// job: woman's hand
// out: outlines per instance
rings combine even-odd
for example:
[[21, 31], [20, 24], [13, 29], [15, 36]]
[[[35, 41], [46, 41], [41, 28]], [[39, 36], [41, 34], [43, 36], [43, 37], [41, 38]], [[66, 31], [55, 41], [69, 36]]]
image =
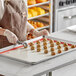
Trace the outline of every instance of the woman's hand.
[[4, 35], [5, 36], [6, 36], [9, 42], [15, 44], [17, 43], [18, 39], [16, 35], [12, 32], [8, 30], [5, 30]]
[[49, 35], [49, 32], [45, 29], [43, 30], [37, 33], [39, 34], [36, 36], [48, 35]]
[[38, 37], [39, 36], [45, 35], [49, 35], [49, 33], [45, 28], [44, 30], [37, 32], [36, 36]]
[[38, 31], [33, 29], [29, 32], [31, 33], [37, 37], [44, 35], [49, 35], [49, 32], [45, 29], [41, 31]]

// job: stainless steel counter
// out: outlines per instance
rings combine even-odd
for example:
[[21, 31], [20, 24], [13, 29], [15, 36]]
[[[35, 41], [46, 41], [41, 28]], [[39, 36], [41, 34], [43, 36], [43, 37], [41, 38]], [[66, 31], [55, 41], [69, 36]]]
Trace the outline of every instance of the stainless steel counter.
[[[0, 57], [0, 73], [4, 73], [5, 75], [6, 76], [10, 76], [8, 75], [13, 76], [40, 76], [46, 73], [49, 73], [51, 70], [51, 72], [58, 69], [68, 65], [72, 64], [76, 62], [76, 51], [72, 51], [74, 52], [71, 52], [61, 56], [55, 58], [42, 63], [35, 65], [31, 65], [16, 61], [12, 60], [2, 57]], [[65, 40], [76, 42], [76, 33], [73, 33], [65, 30], [63, 31], [62, 31], [51, 34], [52, 37], [61, 38]]]

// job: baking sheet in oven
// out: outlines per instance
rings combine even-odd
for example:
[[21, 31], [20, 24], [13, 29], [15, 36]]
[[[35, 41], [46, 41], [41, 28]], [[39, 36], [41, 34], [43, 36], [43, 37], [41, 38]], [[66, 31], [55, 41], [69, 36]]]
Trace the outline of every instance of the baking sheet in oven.
[[[32, 51], [30, 49], [30, 47], [29, 47], [26, 49], [20, 45], [16, 45], [14, 50], [13, 48], [12, 50], [1, 54], [1, 56], [5, 56], [5, 57], [9, 58], [20, 61], [31, 64], [35, 64], [48, 60], [61, 55], [71, 52], [76, 50], [76, 48], [72, 49], [71, 49], [68, 51], [62, 51], [62, 53], [60, 54], [57, 53], [57, 46], [56, 46], [55, 47], [55, 51], [56, 55], [52, 56], [51, 55], [50, 49], [49, 40], [47, 42], [48, 52], [49, 50], [48, 54], [44, 54], [43, 43], [42, 41], [41, 42], [40, 46], [41, 44], [41, 52], [37, 52], [36, 43], [35, 42], [38, 40], [43, 40], [42, 39], [43, 37], [42, 36], [37, 38], [30, 40], [32, 41], [28, 40], [30, 41], [26, 41], [27, 43], [32, 42], [34, 42], [35, 49], [36, 50]], [[70, 44], [72, 43], [67, 41], [66, 41], [54, 38], [50, 37], [51, 36], [46, 36], [46, 38], [57, 40], [60, 41], [58, 40], [62, 41], [67, 42]], [[10, 46], [8, 50], [11, 49]], [[60, 45], [63, 46], [63, 44]], [[6, 49], [7, 48], [3, 49], [6, 50]], [[64, 48], [61, 49], [64, 50]], [[16, 48], [17, 46], [17, 50]], [[56, 42], [55, 44], [56, 45]], [[14, 47], [14, 46], [13, 45], [13, 47]], [[69, 47], [70, 49], [70, 46]]]

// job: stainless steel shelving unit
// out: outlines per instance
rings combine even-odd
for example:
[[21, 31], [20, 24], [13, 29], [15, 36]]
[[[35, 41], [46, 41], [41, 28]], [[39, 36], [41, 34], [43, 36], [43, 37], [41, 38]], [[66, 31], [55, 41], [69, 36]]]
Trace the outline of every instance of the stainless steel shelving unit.
[[49, 13], [47, 13], [45, 14], [34, 17], [30, 18], [27, 19], [30, 20], [34, 19], [45, 16], [49, 16]]
[[[27, 8], [28, 11], [28, 8], [39, 6], [47, 4], [50, 4], [50, 10], [49, 8], [50, 11], [48, 13], [34, 17], [30, 18], [27, 18], [27, 20], [31, 20], [35, 19], [46, 16], [50, 16], [49, 21], [49, 26], [45, 26], [41, 28], [37, 28], [37, 30], [40, 30], [49, 28], [49, 32], [52, 33], [53, 28], [52, 27], [52, 22], [53, 18], [52, 20], [53, 13], [52, 15], [53, 9], [53, 0], [50, 0], [46, 2], [40, 3], [33, 5], [29, 5], [28, 7], [27, 2], [27, 0], [25, 0]], [[27, 14], [28, 16], [28, 12], [27, 10]]]
[[51, 2], [49, 1], [41, 3], [40, 3], [28, 6], [28, 8], [34, 7], [46, 4], [49, 4]]
[[50, 26], [44, 26], [46, 27], [37, 28], [37, 30], [42, 30], [43, 29], [50, 28]]

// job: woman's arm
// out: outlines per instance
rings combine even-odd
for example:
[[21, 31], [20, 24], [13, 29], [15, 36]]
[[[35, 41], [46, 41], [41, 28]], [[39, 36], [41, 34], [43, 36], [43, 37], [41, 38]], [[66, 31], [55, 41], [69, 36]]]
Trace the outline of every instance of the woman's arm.
[[49, 35], [49, 32], [45, 29], [41, 31], [37, 31], [28, 21], [27, 23], [27, 31], [34, 35], [38, 37], [39, 36], [45, 35]]
[[35, 29], [27, 20], [27, 32], [29, 32], [33, 29], [34, 31]]
[[27, 32], [29, 32], [34, 35], [37, 35], [38, 33], [38, 32], [28, 21], [27, 23]]
[[0, 35], [5, 36], [6, 36], [9, 42], [15, 44], [17, 43], [18, 39], [16, 35], [12, 32], [7, 29], [4, 29], [0, 27]]

